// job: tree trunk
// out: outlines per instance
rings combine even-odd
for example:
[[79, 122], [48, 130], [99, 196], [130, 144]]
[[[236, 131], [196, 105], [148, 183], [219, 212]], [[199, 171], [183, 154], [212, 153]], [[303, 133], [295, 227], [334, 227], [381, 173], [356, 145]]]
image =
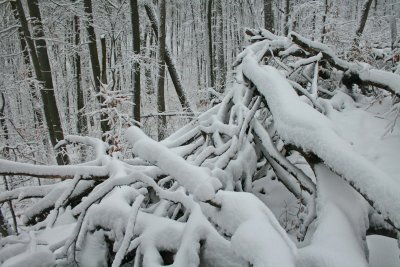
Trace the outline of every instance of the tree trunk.
[[209, 76], [210, 82], [209, 86], [214, 87], [215, 85], [215, 75], [214, 62], [213, 47], [212, 28], [212, 6], [213, 0], [208, 0], [207, 13], [207, 21], [208, 41], [208, 50], [209, 70]]
[[[35, 39], [35, 45], [30, 36], [28, 25], [25, 16], [20, 0], [17, 0], [16, 3], [22, 28], [31, 53], [32, 61], [35, 71], [37, 71], [37, 78], [42, 84], [41, 94], [43, 103], [47, 126], [49, 131], [50, 140], [53, 146], [54, 146], [60, 141], [64, 139], [63, 131], [57, 105], [55, 95], [54, 89], [46, 42], [44, 38], [43, 24], [42, 23], [38, 0], [34, 0], [28, 1], [28, 5], [30, 16], [33, 20], [32, 25], [34, 30], [33, 35]], [[56, 160], [59, 165], [64, 165], [69, 163], [68, 155], [64, 153], [57, 153]]]
[[287, 36], [289, 32], [289, 27], [290, 29], [289, 25], [290, 17], [290, 0], [285, 0], [285, 20], [284, 31], [284, 35]]
[[270, 30], [268, 31], [274, 32], [274, 15], [273, 4], [273, 0], [264, 0], [264, 25], [265, 29]]
[[[88, 47], [89, 45], [89, 52], [94, 83], [94, 88], [96, 93], [100, 93], [100, 86], [101, 72], [99, 60], [98, 56], [96, 36], [95, 31], [93, 25], [93, 21], [92, 0], [84, 0], [84, 10], [86, 17], [86, 28], [88, 36], [89, 42]], [[102, 112], [100, 117], [101, 121], [101, 129], [104, 135], [111, 129], [107, 122], [108, 118], [107, 114]], [[105, 108], [104, 103], [104, 96], [97, 96], [101, 108]], [[102, 137], [105, 138], [105, 136]]]
[[216, 10], [217, 28], [217, 33], [215, 37], [217, 66], [218, 69], [217, 74], [216, 90], [221, 93], [224, 92], [226, 75], [225, 66], [224, 50], [223, 19], [222, 0], [216, 0], [215, 5]]
[[366, 0], [363, 5], [361, 12], [361, 16], [360, 20], [359, 25], [356, 31], [355, 45], [358, 46], [359, 40], [364, 30], [368, 16], [370, 8], [372, 4], [373, 0]]
[[[192, 112], [190, 105], [182, 85], [180, 78], [176, 69], [175, 64], [167, 47], [165, 47], [165, 56], [164, 54], [166, 65], [167, 63], [169, 73], [179, 100], [183, 109], [188, 112]], [[158, 29], [159, 25], [158, 24], [157, 17], [151, 4], [145, 1], [145, 7], [146, 13], [149, 18], [153, 30], [156, 37], [157, 37], [159, 32]]]
[[84, 96], [83, 91], [81, 87], [81, 58], [78, 50], [77, 50], [80, 44], [80, 23], [79, 18], [76, 14], [74, 17], [74, 36], [75, 51], [74, 55], [75, 75], [76, 94], [77, 100], [77, 132], [80, 134], [88, 134], [87, 127], [87, 118], [83, 111], [84, 105]]
[[107, 78], [107, 53], [106, 40], [104, 35], [103, 35], [100, 37], [101, 45], [102, 61], [101, 66], [101, 82], [102, 84], [106, 84], [108, 83]]
[[[0, 97], [1, 95], [0, 102], [0, 126], [3, 131], [5, 140], [6, 140], [6, 146], [8, 145], [9, 133], [8, 128], [6, 122], [4, 110], [5, 110], [5, 99], [4, 95], [1, 91], [0, 93]], [[16, 234], [18, 234], [18, 230], [16, 217], [14, 209], [11, 200], [9, 200], [8, 202], [7, 200], [12, 217], [14, 226], [14, 230]], [[8, 192], [9, 188], [6, 176], [3, 176], [3, 180], [5, 189]], [[4, 150], [4, 158], [8, 158], [9, 156], [9, 149], [7, 146]], [[1, 221], [0, 223], [0, 229], [1, 227]]]
[[323, 17], [322, 18], [322, 23], [323, 27], [322, 30], [321, 43], [324, 43], [326, 32], [327, 34], [326, 25], [326, 20], [328, 12], [328, 0], [325, 0], [324, 7], [325, 8]]
[[[134, 79], [134, 85], [133, 89], [134, 99], [134, 104], [133, 111], [134, 119], [138, 122], [140, 122], [141, 108], [141, 82], [140, 80], [141, 76], [140, 65], [137, 58], [133, 63]], [[140, 56], [140, 32], [139, 21], [138, 0], [130, 0], [131, 15], [132, 37], [133, 51], [136, 56]]]
[[[39, 104], [41, 100], [37, 93], [36, 88], [34, 82], [30, 81], [29, 80], [30, 95], [32, 99], [32, 104], [34, 115], [35, 124], [35, 128], [36, 128], [40, 131], [44, 129], [44, 125], [43, 112]], [[24, 31], [22, 27], [18, 28], [20, 44], [23, 57], [23, 61], [27, 69], [27, 75], [28, 79], [32, 79], [31, 62], [29, 52], [29, 48], [27, 42], [24, 38]], [[13, 10], [14, 17], [16, 21], [20, 21], [18, 13], [17, 6], [16, 2], [10, 1], [12, 12]], [[42, 142], [46, 148], [50, 148], [49, 139], [49, 135], [45, 133], [42, 137]]]
[[[166, 22], [166, 0], [160, 0], [160, 12], [159, 35], [158, 39], [159, 41], [159, 59], [158, 61], [159, 65], [157, 93], [157, 111], [161, 114], [165, 112], [165, 97], [164, 93], [165, 77], [165, 56], [166, 34], [166, 30], [165, 26]], [[166, 134], [166, 117], [163, 115], [158, 115], [158, 139], [159, 141], [164, 139]]]

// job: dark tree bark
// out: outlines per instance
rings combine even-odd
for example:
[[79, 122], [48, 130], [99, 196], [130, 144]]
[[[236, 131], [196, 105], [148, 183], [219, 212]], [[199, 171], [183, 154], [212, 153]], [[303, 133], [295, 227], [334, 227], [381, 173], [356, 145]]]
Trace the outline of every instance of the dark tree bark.
[[9, 229], [8, 224], [2, 213], [1, 208], [0, 209], [0, 236], [5, 237], [9, 235], [10, 234], [10, 230]]
[[101, 82], [102, 84], [106, 84], [108, 83], [107, 78], [107, 53], [106, 40], [104, 35], [100, 36], [101, 46], [102, 59], [101, 66]]
[[[50, 140], [52, 145], [55, 146], [59, 141], [64, 139], [63, 131], [57, 105], [55, 95], [51, 73], [51, 71], [43, 29], [39, 6], [37, 0], [28, 1], [28, 6], [30, 15], [33, 19], [33, 23], [34, 31], [33, 36], [36, 40], [34, 43], [31, 37], [28, 25], [22, 5], [21, 1], [17, 0], [15, 3], [22, 29], [27, 43], [36, 75], [36, 77], [41, 84], [41, 93], [46, 121], [49, 132]], [[66, 153], [62, 154], [58, 153], [56, 157], [57, 163], [60, 165], [64, 165], [69, 163], [69, 159]]]
[[[96, 94], [100, 92], [100, 86], [101, 72], [99, 60], [98, 56], [96, 36], [95, 31], [93, 25], [93, 21], [92, 0], [84, 0], [84, 10], [86, 17], [86, 28], [88, 36], [89, 42], [88, 47], [89, 45], [89, 51], [94, 84]], [[101, 113], [100, 120], [101, 118], [101, 129], [104, 134], [110, 130], [110, 126], [109, 126], [107, 121], [108, 117], [105, 113]], [[98, 95], [98, 100], [100, 104], [101, 108], [105, 108], [104, 104], [104, 97]]]
[[207, 7], [207, 21], [208, 41], [208, 52], [209, 68], [209, 72], [210, 86], [213, 87], [215, 86], [215, 77], [214, 60], [213, 49], [212, 20], [212, 6], [213, 0], [208, 0]]
[[362, 6], [361, 15], [360, 21], [357, 29], [356, 32], [355, 44], [358, 46], [359, 39], [361, 36], [364, 30], [367, 20], [370, 8], [372, 4], [373, 0], [366, 0]]
[[74, 14], [74, 38], [75, 50], [74, 55], [75, 75], [76, 95], [77, 99], [76, 103], [77, 107], [77, 132], [80, 134], [87, 134], [87, 119], [86, 114], [85, 116], [83, 112], [84, 104], [84, 96], [83, 91], [81, 85], [81, 58], [78, 49], [80, 45], [80, 21], [78, 16]]
[[273, 4], [273, 0], [264, 0], [264, 25], [265, 29], [270, 30], [268, 31], [274, 32], [274, 15]]
[[[41, 108], [37, 105], [41, 100], [37, 93], [35, 85], [33, 81], [29, 81], [30, 94], [32, 98], [32, 106], [34, 114], [35, 128], [39, 129], [43, 129], [44, 125], [43, 112]], [[27, 75], [28, 79], [33, 79], [31, 68], [31, 62], [29, 53], [29, 49], [27, 45], [27, 41], [24, 38], [24, 31], [22, 27], [18, 27], [19, 38], [20, 44], [23, 57], [23, 61], [27, 69]], [[12, 12], [13, 10], [14, 17], [16, 21], [20, 21], [18, 14], [17, 5], [15, 1], [10, 1]], [[49, 140], [49, 136], [45, 133], [42, 137], [42, 141], [45, 146], [46, 147], [50, 148]]]
[[285, 0], [285, 20], [284, 31], [284, 35], [286, 36], [288, 35], [290, 26], [289, 27], [290, 15], [290, 0]]
[[[9, 135], [8, 127], [7, 126], [5, 116], [5, 111], [4, 113], [6, 103], [4, 94], [0, 91], [0, 97], [1, 95], [0, 102], [0, 126], [3, 131], [4, 137], [6, 141], [6, 146], [8, 145]], [[12, 216], [14, 228], [15, 233], [18, 234], [18, 230], [16, 217], [14, 209], [11, 200], [7, 201], [7, 202]], [[7, 178], [4, 174], [3, 178], [4, 186], [6, 191], [10, 190], [9, 189]], [[9, 149], [6, 147], [4, 150], [4, 157], [7, 158], [9, 157]], [[0, 220], [0, 229], [2, 225], [3, 225]], [[1, 209], [0, 212], [1, 214]]]
[[322, 30], [321, 43], [324, 43], [326, 32], [327, 34], [326, 25], [326, 20], [328, 12], [328, 0], [325, 0], [324, 7], [325, 11], [324, 9], [324, 14], [322, 18], [322, 22], [323, 26]]
[[[159, 35], [158, 39], [159, 41], [159, 61], [158, 59], [159, 67], [158, 75], [157, 96], [157, 111], [161, 114], [165, 112], [165, 97], [164, 93], [165, 79], [165, 57], [166, 35], [166, 0], [160, 0], [160, 12]], [[158, 115], [158, 141], [165, 139], [166, 121], [166, 117], [163, 115]]]
[[[139, 21], [138, 0], [130, 0], [131, 16], [132, 36], [133, 50], [134, 54], [138, 56], [140, 55], [140, 34]], [[136, 60], [133, 65], [134, 77], [134, 87], [133, 85], [134, 103], [133, 111], [134, 119], [138, 122], [140, 122], [141, 108], [141, 84], [140, 77], [141, 79], [140, 70], [140, 64]]]
[[223, 21], [223, 17], [222, 0], [216, 0], [215, 5], [216, 10], [217, 28], [215, 39], [216, 49], [215, 54], [216, 52], [216, 58], [218, 71], [217, 72], [216, 86], [216, 90], [221, 93], [224, 92], [226, 75], [226, 70], [224, 54], [224, 48]]
[[[193, 112], [190, 106], [190, 102], [189, 102], [184, 90], [174, 62], [168, 49], [165, 46], [165, 56], [164, 54], [166, 65], [167, 63], [169, 73], [176, 92], [179, 100], [183, 109], [188, 112]], [[149, 18], [153, 31], [157, 38], [159, 33], [158, 28], [159, 27], [157, 17], [154, 10], [152, 5], [145, 1], [145, 7], [146, 13]]]

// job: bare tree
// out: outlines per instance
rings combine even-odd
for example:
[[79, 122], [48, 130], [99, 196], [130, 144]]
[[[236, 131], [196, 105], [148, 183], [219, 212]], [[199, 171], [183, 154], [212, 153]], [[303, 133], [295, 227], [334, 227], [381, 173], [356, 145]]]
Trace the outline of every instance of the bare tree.
[[159, 38], [158, 36], [159, 44], [159, 57], [158, 61], [159, 65], [158, 77], [157, 94], [157, 112], [159, 113], [158, 120], [158, 140], [164, 139], [166, 134], [166, 117], [161, 114], [165, 112], [165, 97], [164, 93], [165, 79], [165, 57], [166, 35], [166, 0], [161, 0], [159, 4], [160, 15], [159, 32]]
[[[100, 92], [100, 86], [101, 72], [97, 48], [96, 34], [93, 25], [93, 21], [92, 0], [84, 0], [84, 10], [86, 17], [86, 28], [88, 36], [89, 42], [88, 44], [92, 71], [93, 76], [94, 88], [97, 94]], [[107, 114], [101, 113], [100, 119], [101, 129], [103, 133], [109, 132], [110, 128], [107, 122]], [[98, 100], [102, 109], [104, 106], [104, 97], [98, 94]]]
[[[53, 84], [52, 75], [48, 56], [46, 43], [44, 35], [39, 6], [37, 0], [28, 1], [28, 6], [30, 15], [33, 19], [34, 33], [35, 43], [33, 40], [30, 33], [29, 28], [22, 5], [21, 0], [15, 1], [15, 5], [21, 25], [29, 50], [36, 75], [37, 80], [41, 83], [41, 94], [44, 108], [44, 112], [49, 133], [51, 144], [54, 146], [60, 141], [64, 139], [63, 131], [57, 106]], [[58, 164], [63, 165], [69, 163], [69, 157], [65, 154], [57, 154], [56, 159]]]
[[[141, 108], [141, 76], [140, 65], [138, 61], [140, 59], [135, 59], [133, 64], [134, 78], [133, 88], [134, 98], [134, 106], [133, 111], [134, 119], [138, 122], [140, 122]], [[132, 34], [133, 51], [136, 56], [140, 56], [140, 34], [139, 19], [138, 0], [130, 0], [130, 6]]]
[[264, 0], [264, 25], [265, 29], [270, 30], [268, 31], [274, 32], [274, 13], [273, 4], [273, 0]]
[[224, 34], [223, 15], [222, 0], [215, 0], [215, 3], [217, 26], [216, 34], [214, 39], [216, 48], [215, 50], [216, 56], [216, 64], [217, 69], [216, 76], [217, 76], [216, 83], [216, 90], [219, 92], [223, 92], [225, 87], [226, 71], [224, 52]]

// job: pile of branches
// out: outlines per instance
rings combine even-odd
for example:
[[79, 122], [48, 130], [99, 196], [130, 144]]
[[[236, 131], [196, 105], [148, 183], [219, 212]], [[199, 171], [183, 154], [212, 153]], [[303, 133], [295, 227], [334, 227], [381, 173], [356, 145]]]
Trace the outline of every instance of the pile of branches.
[[[400, 97], [400, 77], [391, 73], [377, 70], [366, 64], [346, 62], [337, 57], [329, 47], [291, 32], [288, 37], [276, 36], [265, 30], [248, 30], [252, 43], [238, 56], [234, 66], [236, 70], [236, 81], [221, 102], [161, 142], [150, 139], [138, 128], [133, 126], [126, 130], [124, 143], [131, 148], [131, 158], [122, 158], [106, 143], [90, 137], [68, 136], [59, 145], [85, 144], [94, 148], [96, 158], [83, 164], [66, 166], [41, 166], [0, 160], [0, 175], [24, 175], [42, 178], [62, 178], [60, 182], [50, 185], [25, 187], [0, 193], [0, 203], [13, 200], [38, 199], [22, 212], [21, 219], [27, 230], [18, 236], [9, 236], [0, 240], [0, 262], [13, 262], [8, 266], [34, 265], [35, 260], [57, 265], [100, 266], [106, 262], [113, 266], [129, 263], [135, 266], [161, 266], [171, 264], [175, 266], [298, 266], [324, 261], [328, 256], [337, 262], [350, 255], [326, 255], [310, 248], [319, 242], [316, 237], [307, 249], [299, 250], [275, 216], [262, 200], [272, 180], [285, 186], [288, 195], [298, 201], [295, 230], [291, 233], [300, 243], [307, 235], [324, 236], [324, 225], [331, 216], [351, 217], [341, 229], [358, 229], [354, 239], [349, 241], [364, 251], [366, 233], [374, 233], [397, 238], [400, 227], [400, 203], [393, 202], [400, 192], [398, 184], [357, 153], [333, 130], [326, 117], [333, 109], [341, 110], [341, 103], [359, 93], [367, 93], [377, 88]], [[328, 184], [333, 182], [342, 192], [342, 197], [355, 200], [345, 205], [339, 199], [328, 192]], [[319, 222], [318, 227], [310, 227], [317, 217]], [[366, 253], [358, 260], [362, 262], [367, 259]]]

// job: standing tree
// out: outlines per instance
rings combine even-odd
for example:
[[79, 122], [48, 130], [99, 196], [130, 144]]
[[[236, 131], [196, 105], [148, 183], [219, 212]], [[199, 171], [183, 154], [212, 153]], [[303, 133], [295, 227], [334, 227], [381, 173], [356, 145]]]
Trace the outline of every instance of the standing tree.
[[[136, 56], [140, 56], [140, 32], [139, 21], [138, 0], [131, 0], [130, 3], [132, 35], [133, 51]], [[133, 62], [134, 80], [133, 92], [134, 96], [134, 106], [133, 111], [134, 119], [138, 122], [140, 122], [141, 110], [141, 96], [140, 65], [137, 58]]]
[[[105, 108], [104, 104], [105, 98], [100, 94], [100, 86], [101, 72], [99, 60], [98, 56], [96, 36], [95, 31], [93, 25], [93, 21], [92, 0], [84, 0], [84, 11], [86, 15], [86, 28], [88, 36], [89, 42], [88, 44], [93, 78], [95, 92], [98, 93], [97, 99], [100, 103], [101, 108]], [[110, 130], [107, 120], [107, 115], [102, 112], [100, 117], [101, 121], [101, 129], [104, 135], [106, 133]]]
[[81, 85], [81, 59], [79, 51], [80, 39], [80, 20], [78, 15], [74, 15], [73, 23], [74, 25], [74, 39], [75, 49], [73, 57], [74, 57], [74, 63], [76, 94], [77, 99], [76, 103], [77, 107], [77, 132], [80, 134], [87, 134], [87, 117], [83, 112], [84, 104], [85, 106], [84, 100], [84, 96], [83, 91]]
[[159, 39], [159, 61], [158, 59], [159, 67], [158, 77], [157, 96], [157, 112], [159, 113], [158, 120], [158, 140], [161, 140], [165, 138], [166, 124], [166, 117], [161, 113], [165, 113], [165, 97], [164, 93], [165, 79], [165, 56], [166, 34], [166, 0], [161, 0], [159, 6], [160, 13], [159, 34], [158, 41]]
[[367, 20], [370, 8], [372, 4], [373, 0], [365, 0], [365, 2], [363, 4], [361, 12], [361, 15], [358, 27], [356, 31], [356, 36], [354, 42], [356, 47], [359, 43], [359, 40], [364, 30]]
[[[60, 119], [54, 91], [52, 76], [47, 50], [46, 42], [44, 37], [43, 26], [39, 6], [37, 0], [28, 1], [28, 5], [30, 16], [35, 19], [33, 21], [34, 31], [33, 36], [35, 39], [35, 43], [31, 36], [23, 8], [20, 0], [16, 0], [15, 5], [25, 38], [25, 40], [28, 46], [37, 80], [42, 84], [41, 93], [46, 121], [49, 132], [50, 140], [52, 145], [55, 146], [59, 141], [64, 139], [63, 131]], [[56, 159], [58, 164], [63, 165], [69, 163], [69, 157], [65, 154], [57, 154]]]
[[213, 0], [208, 0], [207, 7], [207, 27], [208, 45], [208, 49], [209, 77], [210, 83], [209, 81], [209, 86], [214, 87], [215, 85], [215, 79], [214, 58], [213, 52], [212, 23], [212, 8]]
[[287, 36], [289, 32], [290, 26], [289, 28], [290, 22], [290, 0], [285, 0], [285, 18], [284, 31], [284, 35]]
[[216, 49], [215, 54], [216, 52], [216, 61], [217, 73], [216, 86], [217, 92], [223, 93], [225, 87], [226, 71], [225, 61], [224, 54], [224, 34], [223, 15], [222, 0], [216, 0], [215, 3], [216, 15], [217, 25], [217, 29], [215, 39]]
[[265, 29], [270, 30], [268, 31], [274, 32], [274, 15], [273, 4], [273, 0], [264, 0], [264, 25]]

